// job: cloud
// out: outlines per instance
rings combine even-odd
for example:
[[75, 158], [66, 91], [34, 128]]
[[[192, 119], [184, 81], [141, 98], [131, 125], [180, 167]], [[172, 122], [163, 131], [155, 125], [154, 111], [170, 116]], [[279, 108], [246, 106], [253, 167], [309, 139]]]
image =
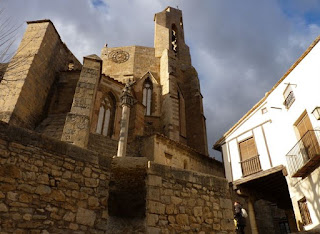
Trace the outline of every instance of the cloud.
[[[283, 0], [257, 1], [253, 0], [233, 1], [220, 1], [204, 0], [200, 1], [164, 0], [70, 0], [66, 1], [62, 0], [49, 1], [37, 0], [20, 1], [16, 0], [1, 0], [0, 7], [5, 6], [6, 10], [17, 22], [48, 18], [52, 20], [65, 43], [81, 62], [83, 56], [94, 53], [100, 55], [101, 48], [107, 43], [111, 47], [134, 45], [153, 46], [154, 26], [153, 15], [168, 6], [179, 7], [183, 12], [184, 25], [186, 42], [190, 47], [193, 64], [198, 72], [204, 98], [204, 108], [207, 119], [207, 128], [209, 148], [262, 97], [280, 78], [291, 65], [315, 38], [319, 32], [319, 19], [320, 3], [314, 0], [307, 1]], [[210, 151], [211, 155], [221, 158], [217, 152]]]

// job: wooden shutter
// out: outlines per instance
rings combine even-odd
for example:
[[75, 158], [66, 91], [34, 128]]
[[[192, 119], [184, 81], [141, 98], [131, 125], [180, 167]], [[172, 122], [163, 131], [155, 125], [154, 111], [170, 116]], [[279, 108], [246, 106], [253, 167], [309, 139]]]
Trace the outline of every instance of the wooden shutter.
[[300, 138], [302, 141], [304, 147], [307, 154], [308, 158], [311, 158], [320, 153], [320, 148], [318, 143], [317, 138], [314, 131], [310, 120], [307, 113], [301, 118], [301, 120], [297, 122], [296, 126], [299, 132]]
[[256, 156], [258, 155], [256, 145], [253, 137], [250, 138], [245, 140], [239, 143], [240, 152], [241, 156], [241, 160], [243, 161]]
[[299, 133], [301, 139], [307, 131], [312, 130], [313, 130], [313, 128], [310, 120], [307, 114], [307, 112], [296, 125], [297, 128], [299, 132]]

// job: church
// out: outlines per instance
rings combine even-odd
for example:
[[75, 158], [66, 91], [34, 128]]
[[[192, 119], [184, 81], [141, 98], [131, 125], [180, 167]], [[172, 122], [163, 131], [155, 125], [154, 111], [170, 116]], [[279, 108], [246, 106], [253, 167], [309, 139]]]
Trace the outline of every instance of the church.
[[107, 44], [103, 47], [100, 56], [93, 54], [84, 57], [81, 64], [61, 39], [51, 20], [30, 21], [16, 54], [4, 68], [0, 83], [0, 230], [5, 232], [34, 233], [180, 233], [234, 233], [232, 197], [222, 163], [208, 156], [205, 116], [203, 112], [202, 96], [197, 72], [191, 63], [189, 48], [185, 43], [182, 10], [168, 7], [154, 16], [155, 28], [154, 47], [132, 46], [109, 48]]

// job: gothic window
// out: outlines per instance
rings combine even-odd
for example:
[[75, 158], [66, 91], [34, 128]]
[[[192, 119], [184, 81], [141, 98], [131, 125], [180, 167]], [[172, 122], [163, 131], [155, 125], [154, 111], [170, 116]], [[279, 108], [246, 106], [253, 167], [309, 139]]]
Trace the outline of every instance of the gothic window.
[[177, 55], [178, 49], [178, 33], [176, 25], [173, 24], [172, 26], [171, 33], [171, 48]]
[[180, 135], [184, 137], [186, 137], [186, 125], [185, 108], [185, 100], [182, 94], [178, 91], [178, 97], [179, 111], [179, 115], [180, 131]]
[[151, 115], [152, 98], [152, 94], [153, 86], [151, 80], [148, 78], [147, 78], [144, 83], [143, 86], [143, 104], [146, 108], [145, 115]]
[[96, 129], [96, 133], [111, 137], [113, 134], [114, 126], [115, 114], [116, 106], [116, 102], [115, 98], [112, 93], [109, 93], [106, 98], [102, 100], [99, 111], [97, 127]]

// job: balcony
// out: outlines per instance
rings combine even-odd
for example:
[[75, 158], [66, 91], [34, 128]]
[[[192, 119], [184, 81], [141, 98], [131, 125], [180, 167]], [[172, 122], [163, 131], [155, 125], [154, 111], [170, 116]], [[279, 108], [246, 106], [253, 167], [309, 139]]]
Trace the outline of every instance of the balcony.
[[240, 162], [241, 163], [242, 171], [244, 177], [261, 171], [261, 166], [259, 158], [259, 155], [255, 156]]
[[303, 136], [296, 144], [287, 154], [286, 157], [288, 165], [289, 173], [292, 177], [305, 177], [317, 168], [320, 164], [320, 148], [319, 144], [320, 140], [320, 131], [311, 130], [306, 132]]

